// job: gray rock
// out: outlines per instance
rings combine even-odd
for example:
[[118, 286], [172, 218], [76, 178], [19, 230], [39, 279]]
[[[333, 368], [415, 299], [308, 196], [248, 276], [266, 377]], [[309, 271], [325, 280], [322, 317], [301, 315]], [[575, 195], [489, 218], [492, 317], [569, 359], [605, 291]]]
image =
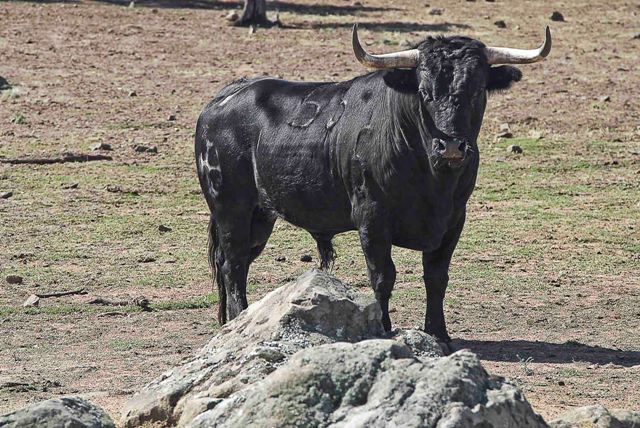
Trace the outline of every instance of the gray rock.
[[640, 428], [640, 412], [636, 411], [618, 410], [620, 409], [609, 410], [601, 405], [593, 405], [574, 409], [559, 418], [552, 421], [548, 424], [553, 428]]
[[7, 199], [13, 196], [13, 192], [11, 191], [6, 191], [8, 192], [4, 192], [0, 193], [0, 198], [5, 199]]
[[276, 370], [263, 381], [250, 386], [216, 403], [213, 408], [196, 417], [188, 426], [193, 428], [206, 427], [257, 427], [280, 426], [320, 427], [457, 427], [485, 426], [490, 427], [547, 427], [542, 418], [536, 414], [515, 386], [488, 375], [474, 354], [466, 350], [457, 352], [448, 357], [423, 360], [416, 359], [408, 347], [392, 340], [376, 339], [355, 343], [336, 343], [300, 351], [285, 365]]
[[435, 339], [418, 330], [399, 331], [384, 340], [380, 308], [373, 298], [361, 296], [327, 273], [311, 270], [293, 282], [270, 293], [223, 327], [219, 332], [196, 356], [147, 385], [125, 405], [121, 422], [124, 428], [152, 424], [197, 427], [226, 426], [385, 427], [463, 427], [468, 426], [545, 427], [544, 421], [537, 415], [515, 386], [487, 374], [474, 354], [464, 350], [445, 358]]
[[110, 144], [106, 143], [96, 142], [98, 143], [94, 143], [89, 146], [90, 150], [95, 151], [101, 150], [102, 151], [112, 151], [112, 147]]
[[394, 340], [408, 346], [416, 357], [427, 358], [441, 357], [444, 355], [441, 347], [435, 338], [422, 331], [410, 329], [412, 330], [400, 330], [391, 338]]
[[139, 153], [157, 153], [158, 151], [157, 147], [156, 146], [138, 145], [134, 145], [134, 150]]
[[559, 22], [564, 22], [565, 20], [563, 14], [557, 11], [555, 11], [551, 14], [550, 18], [552, 21]]
[[302, 349], [340, 341], [354, 342], [383, 334], [380, 306], [370, 297], [362, 297], [328, 274], [312, 269], [297, 280], [269, 293], [261, 300], [251, 305], [235, 319], [225, 325], [198, 354], [183, 365], [163, 374], [160, 378], [153, 381], [126, 403], [123, 410], [122, 425], [126, 427], [139, 426], [146, 422], [179, 421], [180, 425], [185, 425], [195, 417], [211, 408], [233, 393], [261, 380], [287, 361], [293, 354]]
[[115, 425], [106, 412], [100, 408], [83, 399], [76, 397], [62, 397], [41, 402], [9, 414], [0, 417], [0, 427], [7, 428], [57, 428], [61, 427], [76, 428], [115, 428]]
[[31, 294], [25, 301], [23, 304], [23, 307], [34, 307], [39, 306], [39, 302], [40, 298], [36, 295], [35, 294]]

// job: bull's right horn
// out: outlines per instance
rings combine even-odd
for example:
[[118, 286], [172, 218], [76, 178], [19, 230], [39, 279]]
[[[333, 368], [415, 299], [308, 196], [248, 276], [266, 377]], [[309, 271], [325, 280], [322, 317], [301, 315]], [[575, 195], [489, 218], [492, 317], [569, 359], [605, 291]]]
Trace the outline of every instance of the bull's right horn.
[[545, 40], [539, 48], [530, 50], [501, 47], [486, 47], [485, 51], [489, 65], [500, 64], [524, 64], [537, 62], [543, 60], [550, 52], [552, 43], [550, 30], [547, 25], [545, 32]]
[[397, 68], [413, 68], [418, 67], [420, 55], [419, 50], [415, 49], [407, 50], [388, 54], [374, 55], [367, 53], [361, 45], [357, 32], [358, 24], [353, 25], [352, 42], [354, 53], [359, 62], [368, 67], [380, 69]]

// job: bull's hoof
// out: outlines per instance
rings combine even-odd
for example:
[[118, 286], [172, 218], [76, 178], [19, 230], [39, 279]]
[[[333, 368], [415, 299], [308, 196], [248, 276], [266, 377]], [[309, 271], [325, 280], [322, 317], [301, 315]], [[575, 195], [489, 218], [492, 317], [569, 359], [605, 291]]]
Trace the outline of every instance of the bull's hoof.
[[425, 332], [426, 333], [432, 336], [437, 339], [438, 342], [449, 343], [453, 340], [451, 338], [448, 334], [446, 330], [439, 330], [431, 328], [427, 325], [424, 330]]
[[449, 342], [445, 342], [438, 340], [437, 342], [439, 346], [440, 346], [442, 350], [444, 355], [446, 356], [450, 355], [455, 352], [455, 350], [452, 344], [450, 339]]

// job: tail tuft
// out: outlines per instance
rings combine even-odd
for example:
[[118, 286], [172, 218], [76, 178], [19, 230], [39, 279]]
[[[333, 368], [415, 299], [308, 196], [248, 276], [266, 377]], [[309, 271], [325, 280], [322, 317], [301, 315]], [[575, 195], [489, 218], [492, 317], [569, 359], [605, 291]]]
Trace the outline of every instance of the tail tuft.
[[328, 239], [324, 238], [316, 238], [316, 242], [321, 262], [320, 263], [320, 269], [324, 271], [328, 271], [330, 272], [333, 268], [334, 262], [336, 257], [336, 253], [333, 247], [331, 238]]

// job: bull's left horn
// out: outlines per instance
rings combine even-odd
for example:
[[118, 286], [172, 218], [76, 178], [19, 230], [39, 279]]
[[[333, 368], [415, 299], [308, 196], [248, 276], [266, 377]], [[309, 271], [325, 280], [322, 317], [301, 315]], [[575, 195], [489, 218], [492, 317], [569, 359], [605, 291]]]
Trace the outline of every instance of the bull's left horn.
[[485, 51], [487, 58], [489, 64], [524, 64], [537, 62], [543, 60], [550, 52], [552, 43], [550, 30], [547, 25], [545, 32], [545, 40], [539, 48], [530, 50], [499, 47], [486, 47]]
[[397, 68], [413, 68], [418, 66], [420, 54], [417, 49], [406, 50], [388, 54], [374, 55], [367, 53], [361, 45], [359, 40], [357, 30], [358, 26], [356, 23], [353, 27], [352, 42], [354, 53], [359, 62], [368, 67], [380, 69]]

